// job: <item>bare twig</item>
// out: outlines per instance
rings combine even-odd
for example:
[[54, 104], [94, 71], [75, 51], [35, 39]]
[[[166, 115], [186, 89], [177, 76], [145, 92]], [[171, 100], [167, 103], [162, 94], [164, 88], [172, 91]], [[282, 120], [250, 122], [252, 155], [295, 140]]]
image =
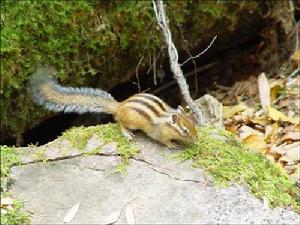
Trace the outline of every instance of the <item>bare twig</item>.
[[150, 72], [152, 68], [152, 61], [151, 52], [148, 52], [149, 60], [149, 67], [146, 73], [148, 75]]
[[136, 68], [136, 77], [137, 81], [136, 85], [137, 83], [139, 94], [141, 91], [139, 76], [138, 72], [139, 66], [144, 58], [144, 57], [143, 55], [140, 59]]
[[157, 85], [157, 74], [156, 71], [157, 73], [156, 64], [156, 59], [157, 61], [156, 56], [154, 53], [153, 58], [153, 79], [154, 85]]
[[[298, 32], [300, 28], [300, 22], [297, 22], [295, 28], [296, 26], [295, 39], [296, 37], [295, 43], [296, 41], [295, 46], [295, 51], [296, 53], [299, 49], [299, 32]], [[297, 67], [300, 68], [300, 62], [298, 60], [297, 64]]]
[[[143, 50], [143, 55], [140, 59], [136, 68], [136, 76], [137, 82], [131, 82], [134, 84], [138, 86], [139, 94], [141, 91], [140, 83], [139, 79], [139, 75], [138, 73], [139, 67], [141, 63], [145, 56], [144, 55], [145, 52], [148, 47], [149, 50], [150, 41], [152, 37], [153, 33], [155, 29], [152, 29], [151, 28], [154, 25], [155, 19], [152, 19], [150, 25], [150, 32], [147, 40], [147, 44], [145, 46]], [[147, 73], [148, 75], [148, 73], [151, 69], [152, 64], [151, 59], [151, 53], [149, 52], [150, 59], [148, 60], [150, 60], [149, 65], [150, 65], [148, 70]]]
[[177, 81], [183, 97], [186, 102], [193, 112], [195, 113], [196, 119], [199, 125], [205, 125], [206, 123], [203, 119], [202, 112], [193, 100], [190, 95], [188, 85], [183, 75], [183, 73], [178, 62], [178, 53], [176, 48], [172, 40], [172, 36], [169, 27], [164, 8], [164, 5], [162, 0], [152, 0], [153, 6], [157, 21], [161, 29], [167, 45], [168, 49], [169, 58], [171, 69], [174, 75], [174, 77]]
[[196, 61], [191, 57], [193, 57], [190, 50], [188, 43], [188, 42], [185, 38], [181, 26], [178, 26], [179, 29], [185, 46], [187, 54], [188, 54], [192, 61], [194, 66], [194, 78], [195, 92], [193, 96], [197, 96], [198, 94], [198, 80], [196, 71], [197, 67]]
[[[185, 78], [189, 78], [190, 77], [196, 73], [196, 74], [207, 70], [221, 63], [219, 62], [221, 61], [216, 61], [199, 67], [195, 70], [197, 71], [192, 71], [185, 74]], [[158, 93], [162, 92], [176, 84], [176, 80], [173, 80], [165, 84], [151, 92], [153, 94], [160, 94]]]
[[299, 67], [291, 73], [288, 77], [288, 79], [293, 78], [295, 75], [300, 74], [300, 67]]
[[182, 66], [186, 63], [192, 59], [194, 59], [202, 55], [211, 47], [215, 40], [216, 40], [217, 36], [216, 35], [207, 47], [206, 49], [205, 49], [200, 53], [195, 56], [193, 56], [184, 61], [182, 64], [179, 65]]

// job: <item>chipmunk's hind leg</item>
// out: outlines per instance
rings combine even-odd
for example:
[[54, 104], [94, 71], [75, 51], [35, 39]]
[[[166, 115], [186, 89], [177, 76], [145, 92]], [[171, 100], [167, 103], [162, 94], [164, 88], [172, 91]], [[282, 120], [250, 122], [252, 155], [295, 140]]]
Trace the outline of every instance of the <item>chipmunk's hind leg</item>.
[[125, 137], [129, 140], [133, 140], [134, 135], [133, 134], [130, 129], [126, 127], [121, 124], [119, 124], [122, 132]]

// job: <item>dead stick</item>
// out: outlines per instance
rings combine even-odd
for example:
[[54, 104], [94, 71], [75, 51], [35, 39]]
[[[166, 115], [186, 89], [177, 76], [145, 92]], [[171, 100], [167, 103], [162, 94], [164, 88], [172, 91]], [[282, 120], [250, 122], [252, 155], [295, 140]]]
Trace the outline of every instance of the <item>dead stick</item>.
[[165, 13], [163, 1], [161, 0], [156, 0], [158, 1], [153, 0], [152, 2], [156, 17], [158, 23], [162, 31], [168, 50], [170, 65], [172, 73], [173, 71], [174, 77], [177, 81], [183, 97], [187, 104], [194, 113], [198, 124], [201, 126], [206, 124], [206, 123], [203, 119], [202, 113], [200, 109], [190, 96], [189, 89], [188, 85], [183, 75], [183, 73], [178, 62], [178, 53], [176, 48], [172, 40], [171, 32], [169, 28], [167, 18]]

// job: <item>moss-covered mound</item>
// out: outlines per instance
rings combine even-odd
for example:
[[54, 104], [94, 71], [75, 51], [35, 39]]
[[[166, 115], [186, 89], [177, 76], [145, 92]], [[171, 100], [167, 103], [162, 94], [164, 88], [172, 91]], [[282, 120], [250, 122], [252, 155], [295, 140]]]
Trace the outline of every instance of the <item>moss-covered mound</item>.
[[274, 165], [261, 154], [256, 153], [246, 148], [232, 133], [225, 131], [219, 131], [208, 128], [198, 128], [198, 138], [195, 144], [178, 154], [174, 155], [175, 158], [183, 160], [190, 159], [194, 161], [193, 166], [204, 168], [207, 172], [213, 176], [216, 183], [226, 186], [235, 183], [246, 185], [255, 196], [261, 199], [266, 198], [271, 206], [290, 206], [300, 213], [300, 189], [296, 187], [295, 182], [289, 179], [280, 166]]
[[[26, 82], [38, 65], [49, 64], [55, 67], [58, 72], [56, 76], [63, 84], [82, 86], [97, 86], [105, 89], [109, 89], [119, 82], [124, 81], [135, 75], [135, 71], [140, 59], [145, 56], [140, 68], [148, 68], [150, 60], [148, 56], [160, 55], [159, 61], [163, 61], [162, 54], [157, 54], [163, 45], [161, 36], [154, 17], [151, 1], [15, 1], [1, 1], [1, 141], [9, 137], [16, 137], [19, 145], [22, 141], [22, 134], [25, 130], [34, 126], [50, 114], [33, 105], [26, 91]], [[186, 49], [183, 39], [187, 39], [190, 48], [203, 49], [216, 33], [221, 36], [220, 40], [215, 44], [220, 51], [229, 44], [236, 45], [236, 40], [242, 40], [238, 34], [246, 36], [256, 35], [264, 25], [265, 19], [261, 14], [275, 7], [263, 2], [247, 1], [243, 2], [203, 1], [168, 1], [167, 11], [177, 47], [182, 50]], [[281, 8], [286, 8], [289, 4], [277, 3], [275, 5], [282, 4]], [[236, 33], [234, 39], [232, 33]]]
[[[280, 206], [285, 207], [290, 206], [300, 213], [300, 190], [295, 185], [294, 181], [289, 180], [282, 170], [278, 167], [270, 162], [261, 155], [248, 149], [235, 138], [231, 133], [208, 128], [197, 128], [198, 138], [195, 144], [187, 146], [181, 152], [168, 155], [174, 159], [185, 160], [190, 159], [194, 161], [193, 165], [202, 168], [212, 176], [217, 185], [229, 185], [236, 183], [247, 186], [252, 193], [257, 197], [261, 199], [266, 199], [272, 207]], [[104, 145], [111, 142], [117, 142], [119, 146], [117, 150], [122, 159], [121, 163], [114, 171], [124, 172], [132, 157], [138, 152], [138, 148], [135, 142], [128, 142], [122, 134], [117, 124], [109, 124], [105, 125], [93, 126], [86, 128], [73, 128], [65, 132], [58, 140], [67, 140], [73, 146], [70, 150], [75, 148], [81, 150], [84, 155], [97, 154], [101, 153], [101, 146], [92, 151], [87, 151], [87, 143], [93, 136], [102, 141]], [[9, 175], [9, 169], [11, 165], [16, 165], [20, 160], [13, 149], [1, 146], [1, 180]], [[47, 150], [42, 146], [35, 149], [39, 151]], [[37, 158], [36, 161], [47, 161], [47, 159]], [[55, 142], [48, 144], [55, 146]], [[66, 156], [69, 153], [65, 152]]]
[[[214, 182], [218, 185], [227, 186], [236, 183], [247, 186], [252, 193], [257, 197], [261, 199], [266, 198], [272, 208], [278, 206], [284, 207], [289, 206], [300, 212], [300, 189], [296, 187], [295, 182], [289, 179], [283, 170], [278, 166], [273, 164], [262, 155], [247, 149], [233, 134], [229, 132], [206, 127], [197, 128], [198, 137], [195, 144], [185, 147], [181, 152], [171, 155], [171, 158], [182, 160], [193, 160], [193, 166], [202, 168], [210, 174], [214, 178]], [[88, 141], [94, 135], [105, 143], [114, 141], [118, 143], [118, 152], [123, 160], [116, 170], [122, 172], [126, 171], [126, 165], [130, 162], [130, 158], [134, 156], [138, 151], [136, 143], [127, 141], [116, 124], [107, 124], [105, 125], [93, 126], [86, 128], [73, 128], [65, 132], [61, 138], [69, 140], [74, 147], [81, 149], [85, 152]], [[95, 153], [101, 153], [101, 148], [95, 150]]]

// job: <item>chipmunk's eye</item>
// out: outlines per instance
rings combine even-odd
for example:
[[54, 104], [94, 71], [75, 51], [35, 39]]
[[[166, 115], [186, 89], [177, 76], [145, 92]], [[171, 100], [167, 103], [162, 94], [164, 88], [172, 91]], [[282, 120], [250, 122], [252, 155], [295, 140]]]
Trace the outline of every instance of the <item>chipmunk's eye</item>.
[[183, 134], [186, 135], [189, 133], [188, 128], [187, 130], [184, 126], [182, 129], [183, 130]]

